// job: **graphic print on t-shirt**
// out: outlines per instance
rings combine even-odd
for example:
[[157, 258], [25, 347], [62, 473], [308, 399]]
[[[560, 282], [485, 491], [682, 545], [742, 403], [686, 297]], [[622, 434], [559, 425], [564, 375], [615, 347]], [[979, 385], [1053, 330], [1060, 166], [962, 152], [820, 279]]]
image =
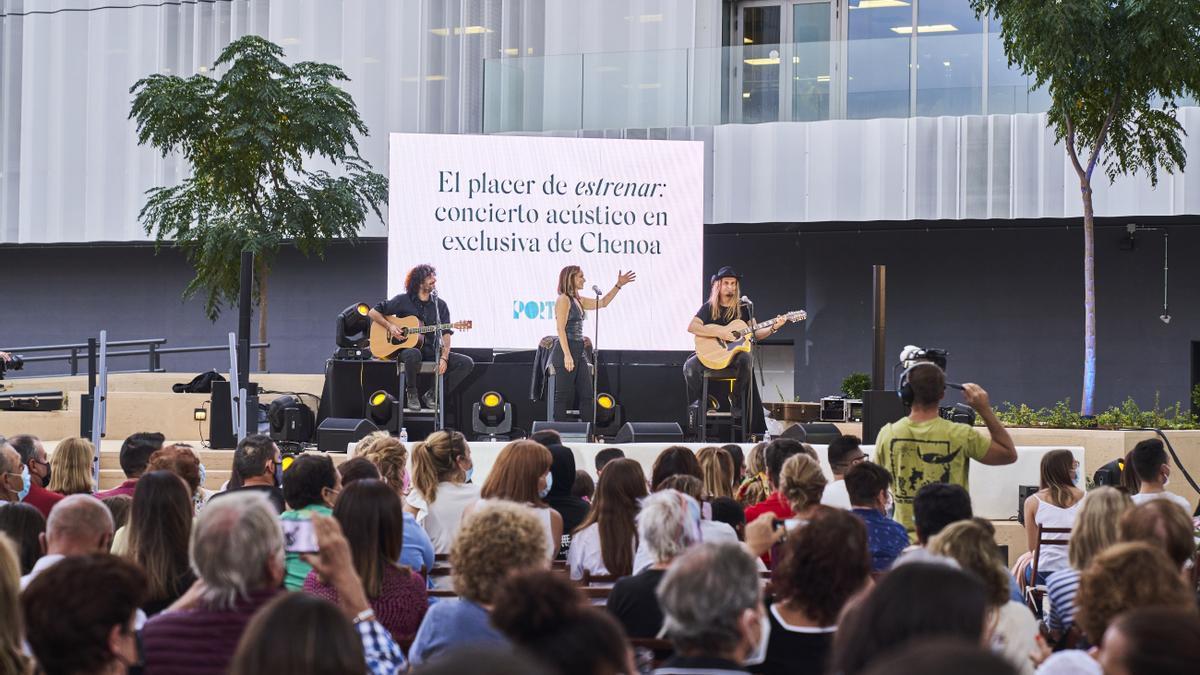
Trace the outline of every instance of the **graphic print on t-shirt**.
[[925, 485], [936, 482], [947, 483], [954, 482], [953, 477], [960, 470], [965, 471], [966, 460], [961, 448], [952, 450], [949, 440], [926, 440], [910, 438], [895, 438], [890, 441], [888, 450], [891, 466], [886, 467], [895, 477], [897, 488], [894, 498], [898, 502], [911, 503], [918, 490]]

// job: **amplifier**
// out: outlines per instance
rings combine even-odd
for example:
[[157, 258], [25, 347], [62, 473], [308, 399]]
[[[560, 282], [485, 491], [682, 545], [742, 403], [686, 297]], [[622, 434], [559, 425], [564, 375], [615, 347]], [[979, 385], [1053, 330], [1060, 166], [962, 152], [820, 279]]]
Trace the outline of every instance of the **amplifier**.
[[58, 391], [33, 391], [0, 393], [0, 410], [23, 411], [54, 411], [63, 409], [66, 399], [62, 390]]
[[849, 400], [839, 396], [825, 397], [820, 400], [820, 421], [827, 422], [845, 422], [849, 420], [850, 416], [850, 411]]

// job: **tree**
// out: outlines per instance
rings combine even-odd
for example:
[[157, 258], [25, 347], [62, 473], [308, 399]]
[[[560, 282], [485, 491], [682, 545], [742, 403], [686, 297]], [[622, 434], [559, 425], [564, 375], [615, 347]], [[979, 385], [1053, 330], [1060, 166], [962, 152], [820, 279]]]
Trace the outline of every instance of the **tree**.
[[[130, 118], [136, 120], [139, 144], [149, 144], [163, 153], [179, 152], [191, 164], [191, 175], [176, 186], [152, 188], [138, 218], [159, 248], [172, 242], [183, 250], [197, 273], [184, 291], [185, 298], [204, 290], [206, 315], [215, 322], [224, 305], [234, 305], [238, 299], [240, 256], [245, 251], [255, 255], [255, 288], [259, 311], [259, 340], [266, 340], [267, 280], [271, 261], [282, 244], [290, 241], [305, 255], [322, 255], [328, 242], [336, 237], [355, 242], [368, 208], [381, 218], [380, 205], [387, 199], [387, 180], [360, 157], [356, 134], [368, 135], [351, 96], [335, 84], [349, 79], [339, 67], [306, 61], [289, 66], [282, 61], [283, 50], [267, 40], [251, 34], [229, 44], [214, 63], [213, 73], [224, 71], [218, 79], [200, 74], [187, 78], [155, 74], [135, 82]], [[340, 174], [304, 167], [320, 157]], [[265, 352], [260, 352], [259, 369], [266, 369]]]
[[1096, 366], [1096, 318], [1092, 174], [1099, 163], [1111, 182], [1121, 175], [1143, 171], [1156, 186], [1160, 167], [1169, 173], [1185, 168], [1186, 154], [1180, 136], [1182, 128], [1176, 118], [1177, 100], [1200, 91], [1200, 2], [1175, 0], [970, 0], [975, 13], [1000, 18], [1000, 33], [1010, 65], [1018, 66], [1035, 81], [1034, 88], [1048, 85], [1051, 101], [1047, 119], [1064, 147], [1080, 182], [1084, 222], [1085, 359], [1081, 411], [1085, 416], [1093, 413]]

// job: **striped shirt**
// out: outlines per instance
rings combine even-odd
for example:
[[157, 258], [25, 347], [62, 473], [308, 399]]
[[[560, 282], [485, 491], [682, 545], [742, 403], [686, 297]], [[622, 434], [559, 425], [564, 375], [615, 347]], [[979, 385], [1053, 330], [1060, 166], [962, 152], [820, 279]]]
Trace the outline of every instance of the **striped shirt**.
[[1051, 606], [1046, 621], [1047, 625], [1051, 630], [1065, 631], [1073, 624], [1076, 607], [1075, 601], [1080, 579], [1080, 571], [1069, 568], [1052, 573], [1047, 581], [1047, 592]]

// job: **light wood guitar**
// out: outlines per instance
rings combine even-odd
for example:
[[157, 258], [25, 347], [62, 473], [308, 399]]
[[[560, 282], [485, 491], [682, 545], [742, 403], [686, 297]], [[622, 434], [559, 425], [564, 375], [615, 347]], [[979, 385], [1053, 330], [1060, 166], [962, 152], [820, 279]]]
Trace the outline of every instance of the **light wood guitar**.
[[[751, 336], [753, 332], [770, 326], [780, 318], [786, 318], [790, 323], [807, 319], [806, 311], [797, 310], [751, 326], [739, 319], [723, 327], [732, 331], [735, 337], [733, 341], [725, 341], [718, 338], [695, 336], [695, 348], [698, 359], [705, 367], [715, 370], [726, 368], [737, 352], [751, 352]], [[722, 327], [715, 324], [705, 324], [712, 327]]]
[[397, 339], [379, 323], [371, 322], [369, 350], [377, 359], [389, 359], [401, 349], [419, 347], [425, 334], [450, 329], [462, 331], [472, 329], [473, 322], [469, 320], [424, 326], [416, 316], [398, 317], [390, 315], [384, 317], [389, 323], [401, 329], [401, 338]]

